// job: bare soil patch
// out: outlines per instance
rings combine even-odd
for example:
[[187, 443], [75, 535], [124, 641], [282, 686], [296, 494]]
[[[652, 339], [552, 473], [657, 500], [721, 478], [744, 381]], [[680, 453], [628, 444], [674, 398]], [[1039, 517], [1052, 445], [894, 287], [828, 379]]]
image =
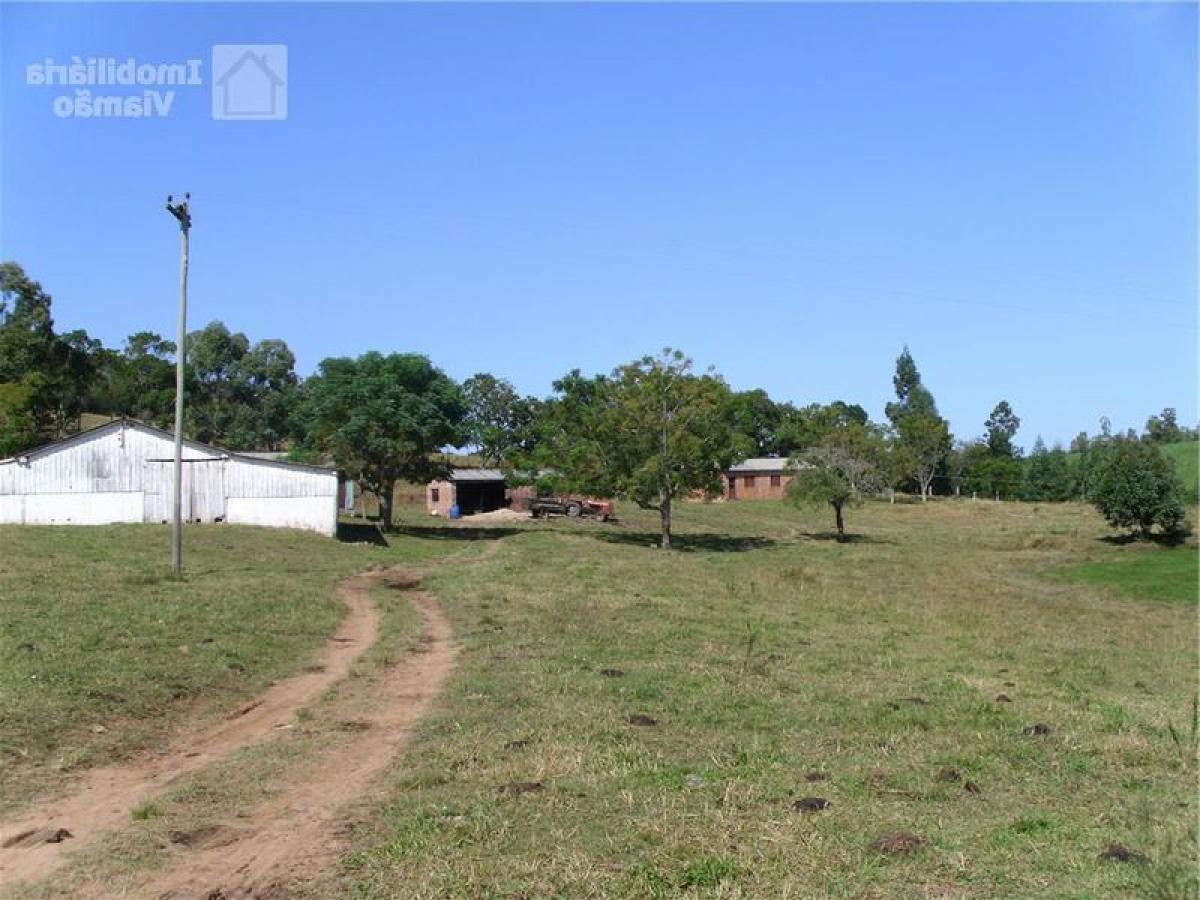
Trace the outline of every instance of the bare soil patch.
[[[432, 597], [415, 591], [410, 597], [424, 620], [423, 652], [409, 654], [402, 663], [387, 669], [370, 696], [354, 709], [353, 722], [370, 725], [352, 729], [341, 742], [318, 755], [290, 777], [285, 791], [239, 818], [231, 839], [182, 851], [174, 866], [138, 889], [137, 895], [172, 900], [212, 897], [239, 900], [289, 897], [324, 874], [347, 848], [350, 837], [347, 821], [355, 806], [381, 790], [378, 778], [404, 747], [417, 721], [427, 712], [454, 667], [458, 650], [449, 623]], [[105, 895], [100, 891], [85, 896], [98, 898]], [[364, 593], [370, 582], [358, 586]]]

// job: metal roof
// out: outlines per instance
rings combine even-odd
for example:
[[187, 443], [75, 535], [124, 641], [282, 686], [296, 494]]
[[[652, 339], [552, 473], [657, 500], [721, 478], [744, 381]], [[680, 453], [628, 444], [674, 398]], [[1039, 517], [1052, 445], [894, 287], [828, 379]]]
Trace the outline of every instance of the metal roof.
[[492, 468], [457, 468], [452, 470], [450, 480], [457, 482], [479, 482], [504, 481], [504, 475], [500, 469]]
[[766, 457], [764, 458], [749, 458], [729, 468], [728, 472], [735, 474], [776, 473], [783, 473], [792, 467], [788, 458], [782, 457]]
[[[110, 421], [76, 433], [58, 441], [48, 443], [32, 448], [8, 458], [0, 459], [0, 464], [14, 463], [18, 461], [51, 453], [73, 443], [108, 430], [114, 430], [118, 428], [131, 428], [158, 435], [174, 441], [174, 434], [133, 419], [123, 418]], [[182, 442], [188, 447], [201, 452], [206, 452], [259, 464], [312, 470], [324, 472], [336, 471], [335, 467], [306, 464], [283, 459], [265, 459], [243, 453], [229, 451], [186, 438]]]

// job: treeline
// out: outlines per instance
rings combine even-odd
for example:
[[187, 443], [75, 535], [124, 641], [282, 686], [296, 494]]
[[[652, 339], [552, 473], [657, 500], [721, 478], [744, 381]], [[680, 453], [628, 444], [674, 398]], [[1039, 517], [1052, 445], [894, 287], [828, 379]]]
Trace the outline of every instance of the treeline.
[[[175, 390], [175, 343], [147, 330], [130, 335], [119, 350], [107, 348], [82, 330], [55, 331], [51, 297], [14, 262], [0, 265], [0, 456], [6, 456], [30, 446], [64, 437], [78, 430], [81, 413], [125, 416], [164, 428], [173, 426]], [[194, 439], [231, 448], [277, 450], [290, 446], [297, 430], [291, 418], [297, 408], [299, 386], [293, 354], [283, 340], [263, 340], [252, 344], [244, 334], [230, 332], [221, 322], [215, 322], [188, 335], [186, 378], [186, 433]]]
[[[366, 353], [358, 358], [326, 358], [308, 380], [296, 377], [294, 356], [283, 340], [251, 340], [217, 321], [187, 335], [186, 432], [195, 439], [234, 449], [287, 450], [299, 458], [331, 459], [380, 499], [384, 523], [390, 525], [392, 493], [398, 481], [424, 481], [447, 471], [439, 452], [446, 447], [472, 447], [484, 462], [546, 487], [626, 498], [662, 514], [664, 543], [669, 543], [671, 508], [674, 498], [720, 491], [722, 471], [747, 456], [783, 456], [830, 475], [833, 494], [910, 490], [925, 499], [935, 494], [972, 494], [1001, 499], [1048, 501], [1092, 498], [1110, 449], [1135, 442], [1153, 456], [1157, 444], [1195, 438], [1197, 432], [1181, 427], [1172, 408], [1148, 419], [1144, 435], [1114, 435], [1104, 419], [1098, 436], [1078, 435], [1068, 447], [1047, 448], [1039, 436], [1027, 456], [1015, 441], [1021, 421], [1007, 400], [997, 402], [978, 436], [956, 441], [907, 347], [898, 358], [884, 421], [873, 422], [864, 407], [843, 401], [802, 406], [773, 400], [764, 390], [733, 391], [714, 371], [696, 372], [684, 354], [669, 350], [590, 377], [575, 369], [559, 379], [548, 397], [521, 396], [506, 379], [483, 372], [457, 384], [422, 355]], [[83, 412], [127, 416], [167, 428], [173, 420], [175, 344], [157, 334], [139, 331], [114, 351], [80, 331], [55, 331], [50, 296], [15, 263], [0, 264], [0, 456], [73, 433]]]

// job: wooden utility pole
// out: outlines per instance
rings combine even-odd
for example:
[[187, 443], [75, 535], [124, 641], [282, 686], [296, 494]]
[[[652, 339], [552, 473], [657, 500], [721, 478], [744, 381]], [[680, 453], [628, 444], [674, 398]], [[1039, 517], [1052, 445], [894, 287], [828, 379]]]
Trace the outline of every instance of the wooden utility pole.
[[191, 220], [189, 209], [190, 194], [185, 194], [184, 200], [174, 204], [172, 196], [168, 195], [166, 209], [179, 221], [181, 237], [180, 286], [178, 320], [178, 338], [176, 358], [176, 387], [175, 410], [172, 548], [172, 569], [174, 577], [180, 577], [182, 573], [182, 450], [185, 379], [187, 286], [189, 243]]

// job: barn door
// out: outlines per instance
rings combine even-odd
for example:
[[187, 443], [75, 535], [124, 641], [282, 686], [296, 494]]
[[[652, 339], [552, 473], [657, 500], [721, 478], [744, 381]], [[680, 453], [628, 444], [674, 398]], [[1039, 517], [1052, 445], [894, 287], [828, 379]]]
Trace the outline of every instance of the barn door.
[[[143, 480], [144, 502], [143, 521], [147, 523], [161, 523], [170, 521], [172, 516], [172, 462], [163, 460], [146, 460], [144, 465]], [[185, 492], [184, 499], [184, 516], [186, 517], [187, 497]]]
[[[184, 460], [183, 467], [182, 516], [184, 521], [214, 522], [224, 520], [226, 514], [225, 503], [225, 461], [221, 459]], [[151, 523], [169, 522], [173, 515], [173, 462], [169, 460], [146, 460], [143, 483], [144, 495], [144, 521]]]
[[225, 461], [220, 458], [210, 460], [198, 460], [184, 464], [184, 487], [188, 510], [187, 519], [191, 521], [209, 522], [224, 521], [226, 513], [225, 504]]

